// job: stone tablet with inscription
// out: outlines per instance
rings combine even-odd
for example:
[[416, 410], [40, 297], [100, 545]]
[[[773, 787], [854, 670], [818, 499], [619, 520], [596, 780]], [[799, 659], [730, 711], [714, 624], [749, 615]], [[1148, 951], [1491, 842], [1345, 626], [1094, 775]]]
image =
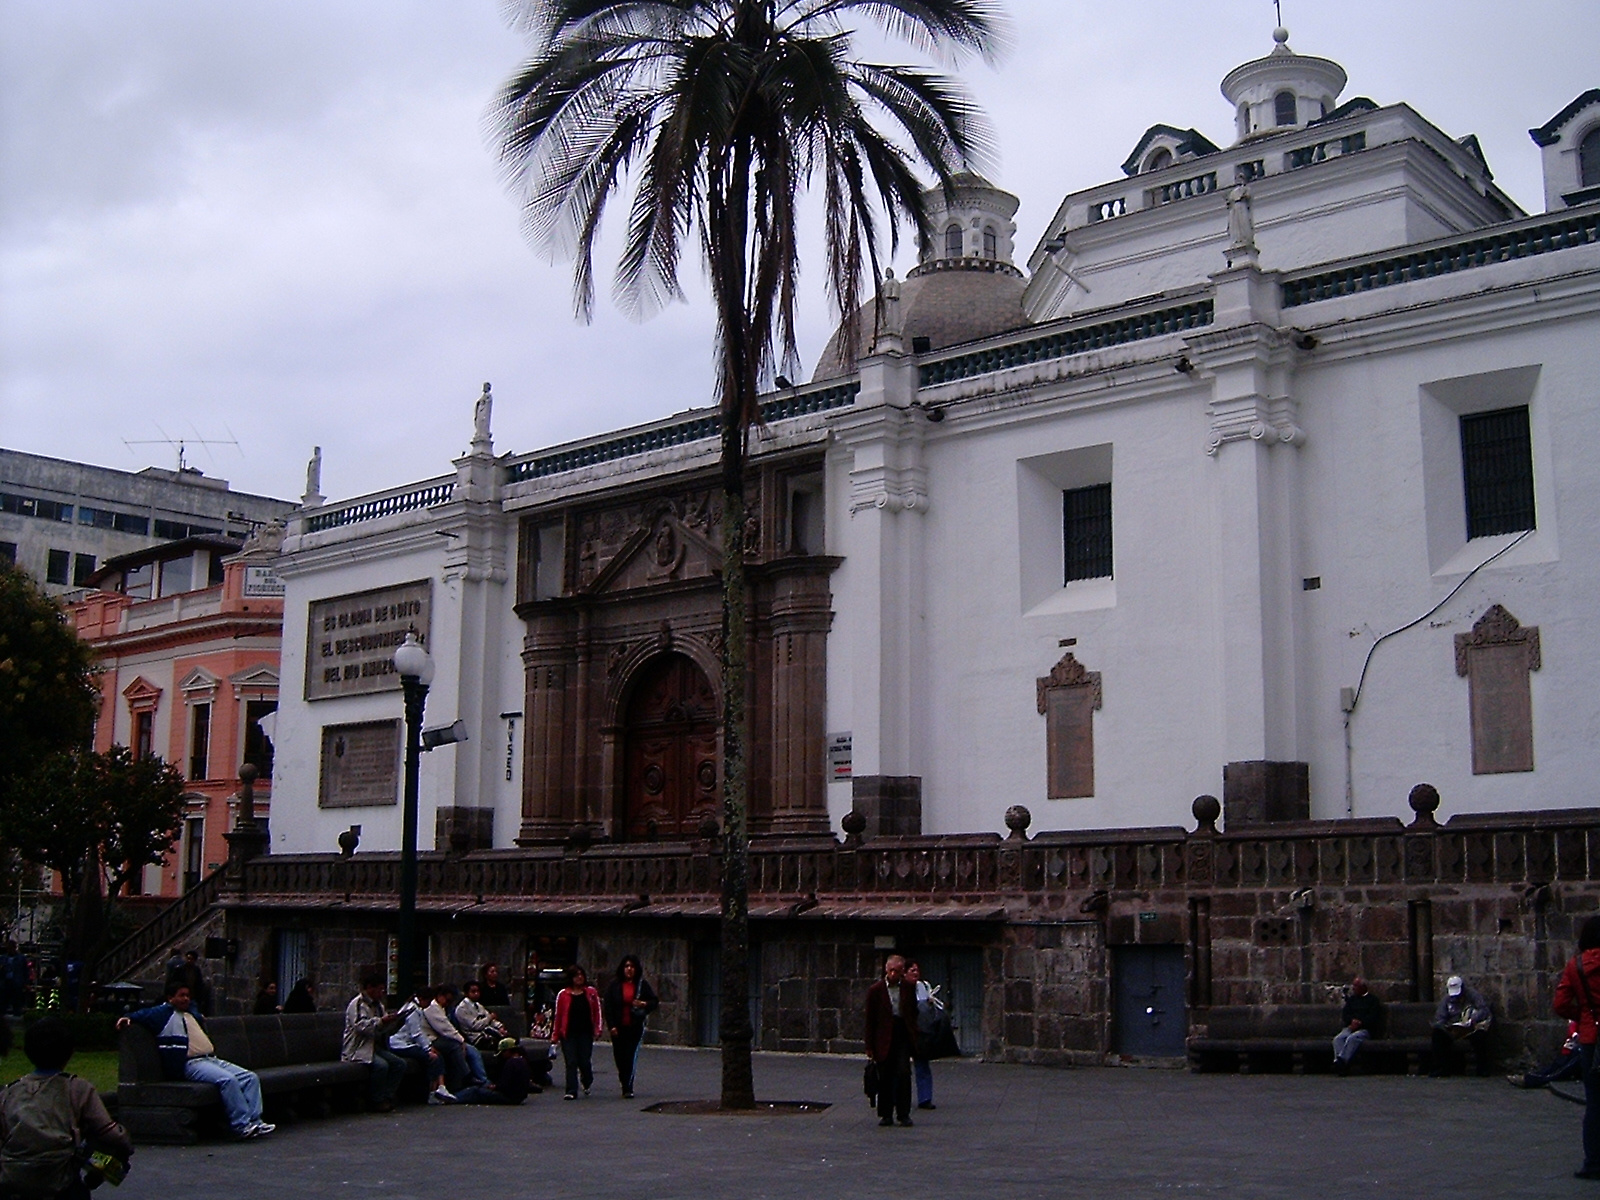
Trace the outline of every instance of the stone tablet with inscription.
[[401, 682], [393, 663], [394, 650], [403, 642], [408, 631], [414, 628], [425, 647], [428, 643], [431, 613], [431, 581], [423, 580], [317, 601], [309, 605], [305, 692], [307, 701], [401, 689]]
[[319, 808], [339, 808], [393, 805], [397, 804], [402, 721], [388, 720], [323, 727], [319, 795]]

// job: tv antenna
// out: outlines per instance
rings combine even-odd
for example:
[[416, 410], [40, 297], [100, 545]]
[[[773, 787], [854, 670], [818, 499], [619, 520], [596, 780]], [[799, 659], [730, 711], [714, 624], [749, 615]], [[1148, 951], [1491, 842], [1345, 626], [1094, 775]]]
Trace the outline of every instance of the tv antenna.
[[188, 446], [210, 446], [229, 445], [239, 448], [237, 439], [206, 439], [197, 437], [176, 439], [163, 437], [155, 439], [139, 439], [133, 440], [123, 439], [124, 445], [130, 448], [137, 445], [145, 445], [158, 444], [176, 448], [176, 470], [180, 475], [187, 469], [186, 450]]

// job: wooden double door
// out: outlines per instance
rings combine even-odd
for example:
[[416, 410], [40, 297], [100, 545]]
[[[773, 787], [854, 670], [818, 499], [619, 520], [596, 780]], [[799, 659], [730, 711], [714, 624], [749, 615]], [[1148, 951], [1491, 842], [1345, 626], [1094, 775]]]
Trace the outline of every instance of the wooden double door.
[[706, 814], [720, 818], [721, 798], [718, 735], [719, 714], [715, 694], [704, 672], [686, 654], [666, 653], [648, 663], [639, 675], [627, 706], [624, 731], [624, 809], [620, 824], [626, 841], [695, 837]]

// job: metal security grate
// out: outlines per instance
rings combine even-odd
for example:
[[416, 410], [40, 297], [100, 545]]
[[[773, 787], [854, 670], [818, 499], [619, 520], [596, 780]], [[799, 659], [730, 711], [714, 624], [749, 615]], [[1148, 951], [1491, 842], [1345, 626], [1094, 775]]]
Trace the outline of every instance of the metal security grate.
[[1526, 405], [1460, 417], [1460, 428], [1468, 539], [1532, 530], [1536, 527], [1529, 415]]
[[1111, 487], [1109, 483], [1064, 491], [1063, 498], [1064, 557], [1065, 564], [1064, 581], [1110, 577], [1112, 573], [1112, 524]]

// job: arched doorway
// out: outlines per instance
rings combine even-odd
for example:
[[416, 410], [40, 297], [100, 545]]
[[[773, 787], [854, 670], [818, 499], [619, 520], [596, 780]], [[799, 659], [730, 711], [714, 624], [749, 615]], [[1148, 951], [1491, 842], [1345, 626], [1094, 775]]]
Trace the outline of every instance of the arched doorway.
[[624, 804], [620, 822], [623, 838], [630, 841], [694, 836], [704, 815], [720, 813], [721, 800], [717, 737], [718, 712], [715, 694], [704, 672], [688, 657], [680, 653], [667, 653], [650, 660], [640, 671], [629, 699], [624, 722]]

